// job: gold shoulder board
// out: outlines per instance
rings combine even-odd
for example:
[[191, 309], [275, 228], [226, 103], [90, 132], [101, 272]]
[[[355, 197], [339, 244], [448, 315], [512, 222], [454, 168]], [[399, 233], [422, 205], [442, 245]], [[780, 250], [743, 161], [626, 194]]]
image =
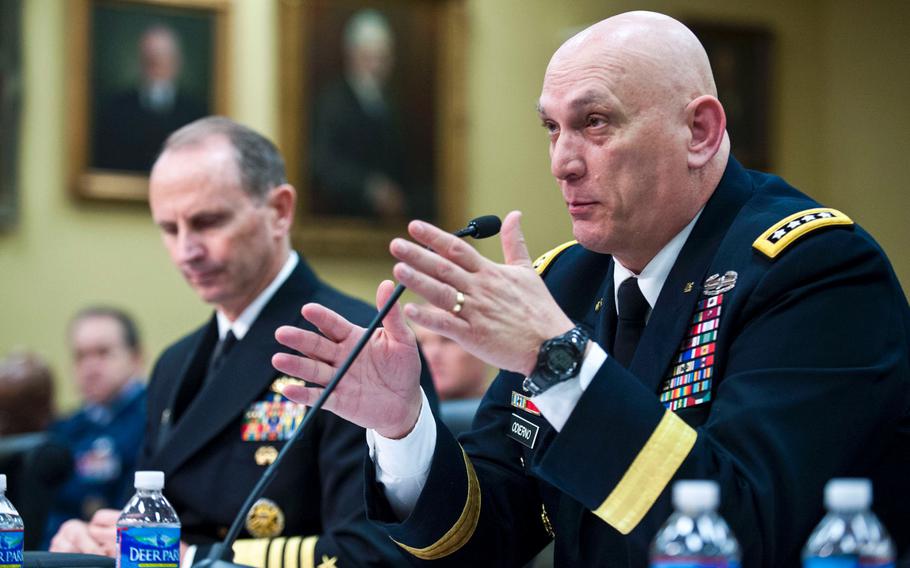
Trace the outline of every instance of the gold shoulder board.
[[773, 260], [777, 256], [791, 244], [803, 236], [819, 228], [835, 225], [852, 225], [853, 221], [843, 213], [835, 209], [827, 208], [814, 208], [801, 211], [793, 214], [776, 223], [759, 236], [753, 243], [754, 248]]
[[575, 239], [562, 244], [552, 249], [538, 257], [533, 263], [533, 267], [537, 272], [538, 274], [543, 275], [549, 266], [563, 251], [578, 243]]

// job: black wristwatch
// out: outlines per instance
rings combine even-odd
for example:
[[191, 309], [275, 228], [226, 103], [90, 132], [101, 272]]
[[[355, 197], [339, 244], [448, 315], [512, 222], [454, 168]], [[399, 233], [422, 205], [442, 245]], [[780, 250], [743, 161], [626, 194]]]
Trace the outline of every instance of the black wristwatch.
[[530, 392], [532, 396], [542, 393], [556, 384], [575, 377], [579, 372], [589, 337], [588, 333], [578, 325], [566, 333], [543, 342], [540, 348], [536, 367], [529, 377], [523, 381], [523, 389]]

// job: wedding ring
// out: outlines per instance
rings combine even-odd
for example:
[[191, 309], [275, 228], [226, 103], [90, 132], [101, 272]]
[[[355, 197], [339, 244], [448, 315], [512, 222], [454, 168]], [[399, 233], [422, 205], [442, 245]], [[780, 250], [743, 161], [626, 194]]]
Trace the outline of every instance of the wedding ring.
[[465, 301], [465, 295], [461, 292], [456, 290], [455, 302], [451, 310], [453, 313], [457, 314], [461, 312], [463, 308]]

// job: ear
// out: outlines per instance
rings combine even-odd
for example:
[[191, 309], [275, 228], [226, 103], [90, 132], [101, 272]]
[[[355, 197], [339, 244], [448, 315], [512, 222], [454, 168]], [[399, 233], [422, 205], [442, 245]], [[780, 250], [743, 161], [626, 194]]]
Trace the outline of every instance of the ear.
[[688, 146], [688, 165], [690, 169], [697, 169], [702, 167], [712, 159], [718, 151], [723, 140], [726, 127], [726, 118], [722, 105], [715, 97], [708, 95], [703, 95], [690, 102], [686, 109], [687, 122], [690, 133], [690, 138]]
[[289, 234], [293, 221], [296, 208], [296, 192], [292, 185], [287, 184], [283, 184], [272, 189], [268, 196], [268, 204], [274, 212], [275, 225], [275, 229], [284, 235]]

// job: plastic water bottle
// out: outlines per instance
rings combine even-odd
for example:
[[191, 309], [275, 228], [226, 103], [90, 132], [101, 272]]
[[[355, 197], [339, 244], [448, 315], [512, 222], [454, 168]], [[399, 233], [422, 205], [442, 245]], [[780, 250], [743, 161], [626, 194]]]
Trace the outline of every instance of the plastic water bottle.
[[661, 528], [650, 548], [651, 568], [738, 568], [740, 564], [740, 552], [738, 542], [725, 521], [716, 511], [719, 503], [719, 486], [713, 481], [677, 481], [673, 486], [672, 498], [675, 511]]
[[895, 564], [895, 548], [885, 529], [870, 509], [872, 501], [872, 485], [868, 479], [832, 479], [826, 484], [824, 496], [825, 505], [828, 512], [810, 536], [802, 555], [804, 568], [893, 568]]
[[164, 473], [159, 471], [137, 471], [135, 475], [135, 486], [136, 492], [124, 508], [117, 522], [118, 568], [137, 568], [141, 566], [154, 566], [158, 568], [178, 568], [180, 559], [180, 522], [176, 513], [171, 505], [162, 494], [164, 483]]
[[17, 568], [21, 566], [23, 561], [24, 535], [24, 524], [18, 512], [5, 495], [7, 487], [7, 479], [5, 474], [0, 474], [0, 566], [7, 568]]

